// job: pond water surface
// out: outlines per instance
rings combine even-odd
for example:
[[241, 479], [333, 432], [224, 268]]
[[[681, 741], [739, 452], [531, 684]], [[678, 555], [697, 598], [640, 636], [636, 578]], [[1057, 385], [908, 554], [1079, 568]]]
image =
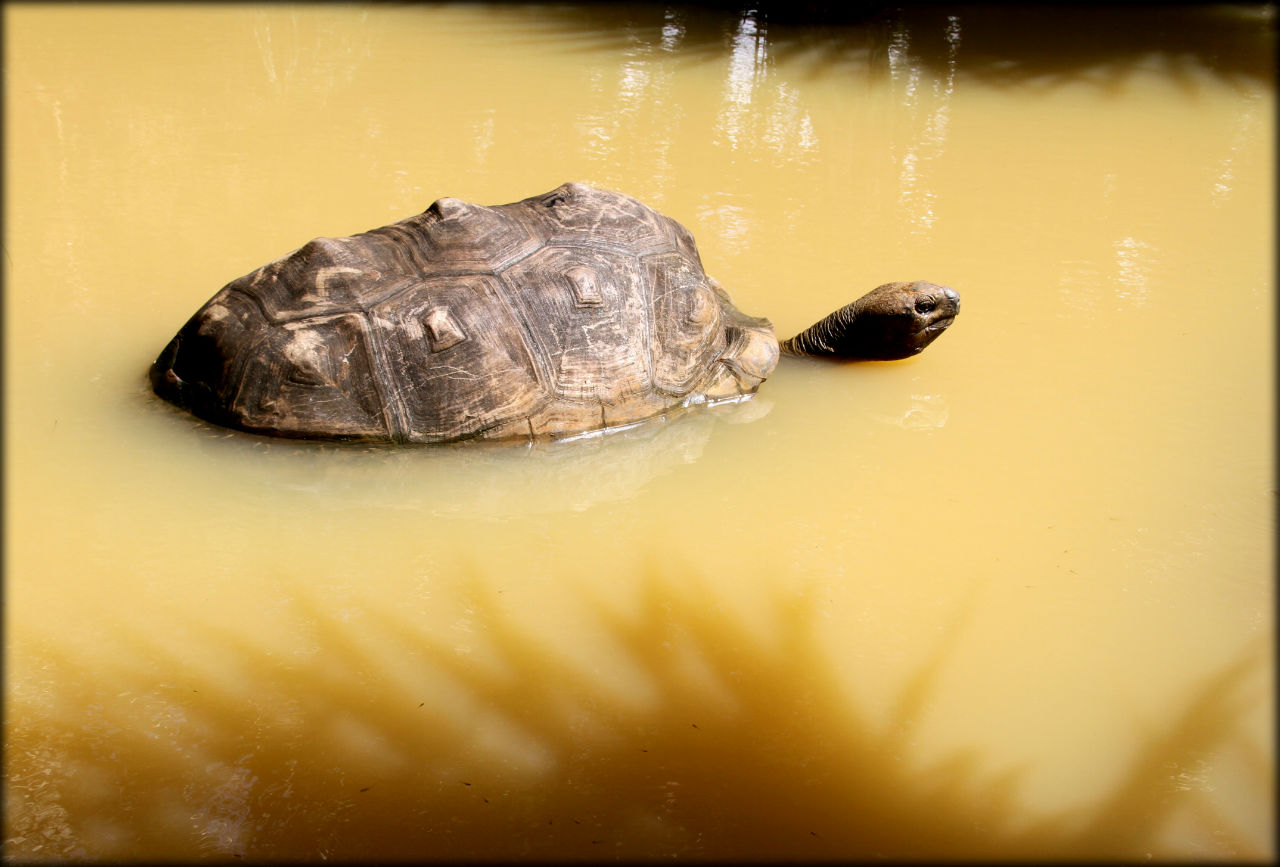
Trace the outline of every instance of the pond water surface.
[[[942, 5], [817, 26], [682, 7], [38, 5], [5, 5], [5, 848], [7, 857], [199, 858], [1030, 857], [1273, 858], [1273, 19], [1271, 7], [1148, 7], [1129, 12]], [[349, 235], [419, 212], [443, 195], [494, 205], [544, 192], [569, 179], [630, 193], [681, 221], [695, 234], [706, 266], [749, 315], [768, 315], [785, 337], [882, 282], [922, 278], [954, 286], [964, 298], [958, 323], [917, 359], [876, 365], [785, 360], [754, 401], [587, 442], [507, 448], [382, 449], [282, 442], [214, 429], [153, 399], [144, 372], [175, 331], [219, 286], [321, 235]]]

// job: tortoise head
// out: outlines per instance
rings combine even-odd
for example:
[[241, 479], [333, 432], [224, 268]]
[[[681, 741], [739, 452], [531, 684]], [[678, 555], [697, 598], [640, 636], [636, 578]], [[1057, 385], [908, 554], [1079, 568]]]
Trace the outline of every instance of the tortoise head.
[[884, 284], [835, 312], [799, 334], [781, 344], [782, 351], [788, 354], [866, 360], [891, 360], [907, 358], [919, 353], [949, 327], [959, 313], [960, 299], [956, 290], [933, 283], [915, 281]]

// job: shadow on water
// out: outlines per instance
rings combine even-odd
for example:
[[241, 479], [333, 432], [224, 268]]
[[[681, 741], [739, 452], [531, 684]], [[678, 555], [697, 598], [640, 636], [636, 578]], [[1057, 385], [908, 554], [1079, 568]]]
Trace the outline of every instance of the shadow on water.
[[658, 50], [693, 58], [718, 58], [746, 35], [758, 41], [772, 61], [798, 59], [816, 75], [852, 62], [878, 69], [902, 59], [940, 69], [954, 65], [959, 72], [1000, 84], [1090, 82], [1114, 83], [1158, 56], [1175, 79], [1190, 80], [1197, 72], [1209, 72], [1229, 80], [1272, 81], [1274, 76], [1274, 6], [1269, 4], [1205, 5], [1138, 3], [836, 4], [763, 0], [753, 3], [660, 4], [656, 3], [560, 5], [520, 4], [504, 8], [525, 20], [531, 39], [542, 33], [561, 39], [568, 35], [586, 49]]
[[[374, 613], [359, 627], [297, 595], [297, 614], [314, 651], [275, 655], [242, 634], [199, 623], [175, 624], [196, 645], [214, 645], [225, 670], [220, 677], [136, 634], [107, 678], [77, 677], [77, 661], [48, 648], [39, 661], [49, 680], [10, 697], [6, 833], [8, 856], [299, 859], [631, 858], [1080, 857], [1143, 858], [1180, 810], [1209, 811], [1203, 791], [1172, 785], [1173, 770], [1251, 746], [1237, 723], [1253, 705], [1264, 652], [1246, 653], [1192, 688], [1177, 711], [1147, 735], [1117, 783], [1090, 807], [1066, 815], [1032, 816], [1018, 802], [1019, 771], [988, 776], [978, 755], [962, 753], [929, 768], [912, 755], [911, 727], [937, 689], [950, 642], [967, 627], [966, 610], [905, 687], [890, 725], [875, 726], [840, 685], [839, 666], [815, 639], [815, 612], [804, 598], [778, 599], [772, 636], [744, 626], [686, 577], [651, 569], [642, 600], [631, 613], [592, 603], [593, 616], [639, 679], [626, 689], [593, 666], [571, 662], [512, 620], [496, 595], [479, 590], [466, 600], [489, 652], [471, 656], [395, 612]], [[1217, 828], [1215, 841], [1240, 857], [1266, 857]]]

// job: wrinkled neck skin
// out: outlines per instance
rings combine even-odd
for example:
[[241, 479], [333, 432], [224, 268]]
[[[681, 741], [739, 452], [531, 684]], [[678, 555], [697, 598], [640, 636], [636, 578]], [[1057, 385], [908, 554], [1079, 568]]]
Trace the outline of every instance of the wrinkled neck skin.
[[859, 360], [894, 360], [912, 357], [922, 351], [948, 327], [959, 312], [959, 296], [954, 290], [932, 283], [916, 281], [912, 282], [884, 284], [861, 298], [837, 310], [801, 333], [781, 343], [781, 352], [791, 355]]

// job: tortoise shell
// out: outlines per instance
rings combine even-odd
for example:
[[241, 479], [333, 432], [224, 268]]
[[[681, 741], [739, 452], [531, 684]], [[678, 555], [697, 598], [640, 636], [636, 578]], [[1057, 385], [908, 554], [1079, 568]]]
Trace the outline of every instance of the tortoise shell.
[[573, 183], [522, 201], [490, 208], [445, 197], [417, 216], [350, 237], [319, 239], [228, 284], [203, 306], [164, 349], [150, 370], [156, 394], [214, 423], [258, 433], [304, 438], [433, 443], [473, 438], [530, 438], [572, 435], [627, 425], [682, 406], [752, 394], [778, 363], [778, 345], [769, 321], [739, 313], [721, 286], [704, 272], [692, 235], [683, 226], [628, 196]]

